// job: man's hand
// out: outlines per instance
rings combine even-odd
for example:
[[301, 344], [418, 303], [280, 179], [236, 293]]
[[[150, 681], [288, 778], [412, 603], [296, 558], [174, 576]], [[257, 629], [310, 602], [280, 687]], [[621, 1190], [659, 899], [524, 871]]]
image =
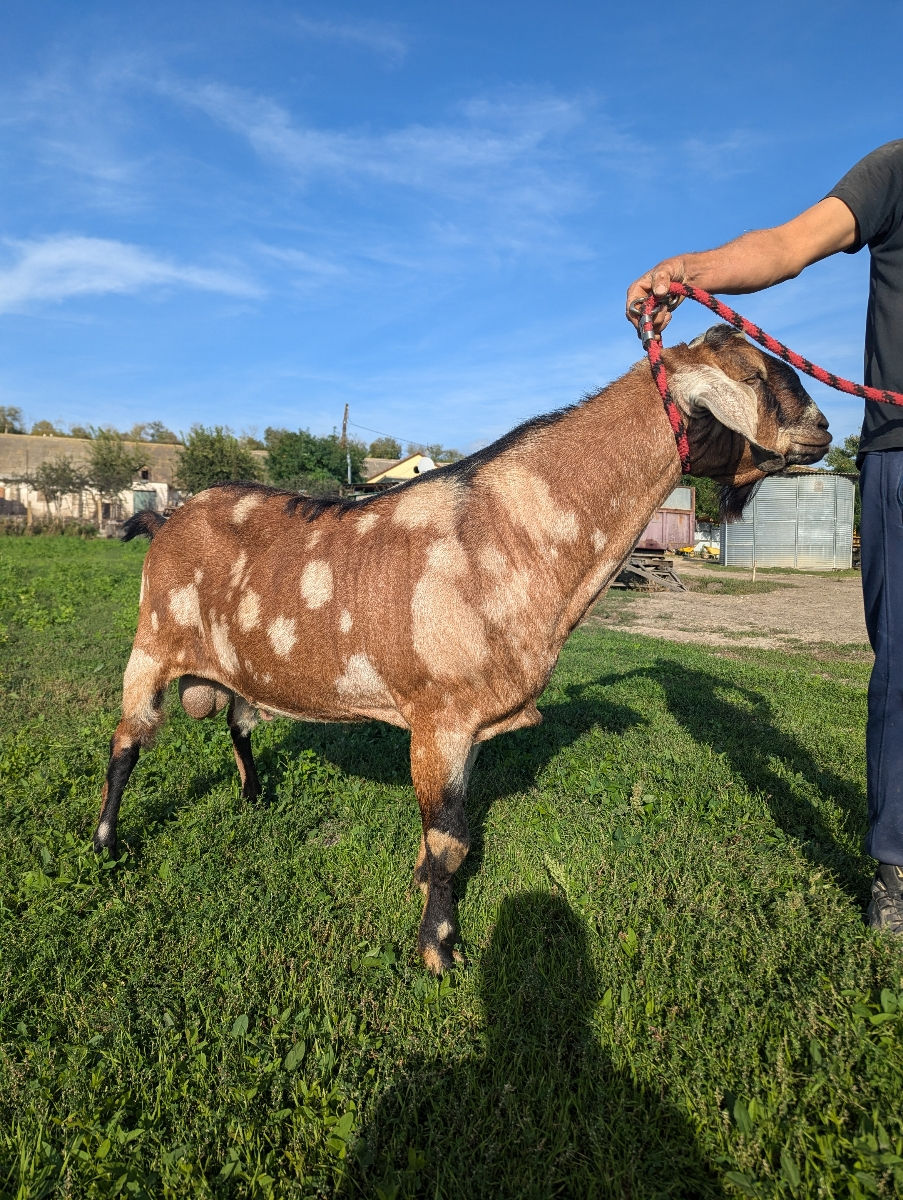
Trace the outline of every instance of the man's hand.
[[[854, 247], [858, 241], [858, 229], [855, 216], [843, 201], [835, 197], [828, 197], [785, 224], [772, 228], [748, 232], [719, 248], [665, 259], [631, 285], [627, 293], [627, 317], [636, 328], [639, 318], [629, 309], [636, 301], [644, 302], [651, 294], [660, 301], [669, 295], [668, 288], [672, 281], [688, 283], [711, 293], [748, 294], [794, 277], [807, 266], [836, 252]], [[654, 317], [653, 330], [659, 335], [670, 321], [671, 311], [663, 307]], [[684, 298], [671, 297], [678, 303]]]
[[[632, 311], [632, 305], [644, 303], [651, 294], [660, 302], [670, 296], [669, 286], [672, 281], [684, 282], [686, 273], [685, 261], [682, 256], [664, 260], [633, 283], [627, 291], [626, 314], [629, 321], [637, 328], [638, 322], [636, 311]], [[671, 318], [671, 310], [663, 307], [654, 315], [653, 328], [657, 336], [666, 327]], [[669, 299], [674, 308], [682, 301], [683, 297], [674, 296]]]

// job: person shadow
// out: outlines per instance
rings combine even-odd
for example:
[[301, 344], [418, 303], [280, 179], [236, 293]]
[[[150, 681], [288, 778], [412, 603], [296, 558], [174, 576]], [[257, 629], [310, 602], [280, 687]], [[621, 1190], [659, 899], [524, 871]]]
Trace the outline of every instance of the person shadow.
[[[504, 899], [488, 947], [471, 969], [478, 971], [483, 1016], [477, 1041], [483, 1048], [466, 1053], [450, 1044], [432, 1054], [414, 1055], [402, 1062], [385, 1089], [378, 1093], [350, 1156], [340, 1196], [396, 1199], [420, 1197], [483, 1197], [537, 1200], [554, 1197], [619, 1198], [657, 1197], [683, 1200], [727, 1197], [717, 1171], [708, 1163], [687, 1120], [661, 1091], [636, 1085], [604, 1052], [592, 1021], [603, 990], [591, 959], [583, 926], [562, 897], [532, 891]], [[438, 1045], [454, 1022], [437, 1012], [432, 1016]]]
[[[660, 687], [672, 717], [701, 745], [706, 744], [727, 759], [734, 774], [742, 779], [749, 791], [764, 794], [774, 822], [785, 833], [796, 840], [802, 854], [814, 865], [829, 870], [855, 903], [867, 904], [872, 867], [861, 843], [867, 825], [864, 787], [858, 779], [847, 779], [826, 768], [802, 742], [788, 731], [767, 691], [743, 686], [732, 680], [664, 658], [655, 660], [651, 665], [597, 680], [594, 685], [622, 684], [627, 679], [648, 678]], [[842, 812], [839, 820], [830, 814], [829, 804]]]

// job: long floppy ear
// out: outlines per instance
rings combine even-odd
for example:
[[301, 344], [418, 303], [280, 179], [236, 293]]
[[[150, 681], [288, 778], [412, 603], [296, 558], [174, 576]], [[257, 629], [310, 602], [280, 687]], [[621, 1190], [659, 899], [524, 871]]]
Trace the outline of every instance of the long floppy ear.
[[758, 400], [754, 389], [747, 384], [734, 380], [718, 368], [706, 365], [680, 369], [673, 374], [671, 388], [676, 400], [688, 415], [692, 416], [694, 409], [706, 409], [724, 426], [742, 435], [750, 444], [753, 459], [757, 468], [766, 474], [782, 469], [787, 460], [778, 452], [760, 444], [757, 439], [758, 413]]

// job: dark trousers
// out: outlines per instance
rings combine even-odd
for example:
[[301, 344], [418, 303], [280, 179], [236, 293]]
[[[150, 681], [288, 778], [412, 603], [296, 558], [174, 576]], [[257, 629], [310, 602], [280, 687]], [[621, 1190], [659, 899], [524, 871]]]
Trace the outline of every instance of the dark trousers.
[[875, 659], [868, 692], [867, 755], [867, 789], [869, 830], [866, 841], [866, 851], [881, 862], [903, 866], [903, 449], [865, 453], [860, 478], [862, 501], [861, 531], [862, 581], [866, 624]]

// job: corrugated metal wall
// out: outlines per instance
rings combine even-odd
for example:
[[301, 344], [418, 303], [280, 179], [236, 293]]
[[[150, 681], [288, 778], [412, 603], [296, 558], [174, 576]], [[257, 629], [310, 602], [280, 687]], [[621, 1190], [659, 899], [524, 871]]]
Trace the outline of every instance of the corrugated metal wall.
[[722, 524], [720, 538], [721, 560], [726, 566], [779, 566], [823, 570], [851, 567], [854, 493], [852, 480], [825, 474], [813, 475], [772, 476], [763, 482], [741, 520], [732, 524]]

